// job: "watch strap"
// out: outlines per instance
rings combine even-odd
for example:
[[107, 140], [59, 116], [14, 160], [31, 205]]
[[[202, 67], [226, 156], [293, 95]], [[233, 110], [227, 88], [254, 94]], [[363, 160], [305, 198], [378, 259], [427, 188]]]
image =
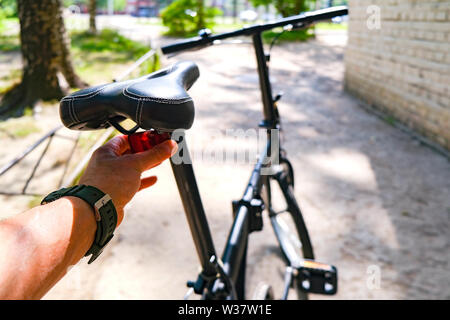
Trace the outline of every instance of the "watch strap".
[[51, 193], [42, 200], [41, 204], [43, 204], [54, 201], [65, 196], [72, 196], [80, 198], [89, 204], [94, 210], [94, 214], [97, 225], [97, 228], [94, 241], [92, 245], [85, 255], [85, 256], [92, 255], [88, 263], [89, 264], [93, 262], [102, 252], [104, 248], [113, 237], [117, 222], [117, 213], [112, 200], [109, 195], [104, 193], [100, 190], [92, 186], [82, 185], [78, 185], [72, 187], [60, 189]]

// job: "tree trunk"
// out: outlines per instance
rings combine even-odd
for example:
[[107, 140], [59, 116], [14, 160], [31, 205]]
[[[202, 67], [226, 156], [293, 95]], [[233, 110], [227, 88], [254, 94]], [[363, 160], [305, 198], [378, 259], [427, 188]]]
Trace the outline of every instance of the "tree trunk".
[[206, 27], [205, 16], [204, 0], [197, 0], [198, 5], [197, 8], [197, 28], [198, 30], [202, 29]]
[[[70, 40], [67, 34], [65, 27], [64, 20], [62, 14], [57, 14], [57, 23], [55, 27], [55, 37], [59, 37], [58, 38], [59, 45], [61, 49], [60, 64], [60, 69], [69, 86], [73, 88], [81, 88], [87, 86], [87, 83], [81, 80], [75, 72], [72, 64], [70, 50]], [[59, 2], [61, 0], [56, 0]]]
[[21, 116], [25, 108], [34, 105], [39, 99], [46, 100], [59, 99], [64, 96], [65, 91], [61, 84], [59, 74], [62, 74], [71, 87], [81, 87], [85, 85], [75, 73], [71, 62], [69, 49], [65, 33], [65, 29], [62, 16], [62, 8], [60, 0], [42, 0], [38, 1], [18, 0], [18, 14], [20, 22], [21, 49], [23, 61], [22, 79], [20, 83], [9, 90], [4, 96], [0, 105], [0, 117]]
[[298, 15], [299, 14], [306, 9], [305, 0], [297, 0], [295, 1], [294, 10], [294, 15]]
[[96, 8], [97, 10], [96, 0], [89, 0], [88, 11], [89, 9], [89, 29], [91, 33], [96, 33], [97, 30], [96, 25]]

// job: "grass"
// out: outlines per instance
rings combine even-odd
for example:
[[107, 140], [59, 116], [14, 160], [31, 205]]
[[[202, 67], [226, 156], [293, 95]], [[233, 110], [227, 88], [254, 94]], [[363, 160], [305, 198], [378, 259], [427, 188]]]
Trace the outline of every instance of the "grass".
[[[309, 39], [314, 37], [314, 30], [324, 31], [335, 30], [347, 30], [348, 25], [346, 23], [340, 24], [334, 23], [323, 22], [317, 23], [314, 27], [306, 30], [297, 30], [293, 31], [285, 32], [280, 36], [279, 35], [278, 41], [280, 42], [287, 41], [285, 42], [306, 41]], [[268, 43], [272, 41], [283, 29], [279, 28], [263, 33], [263, 40]]]
[[13, 118], [3, 122], [0, 122], [0, 137], [4, 136], [5, 137], [16, 139], [24, 138], [33, 133], [40, 132], [40, 128], [35, 125], [35, 120], [31, 116], [27, 115], [19, 118]]
[[282, 29], [275, 29], [273, 30], [264, 32], [262, 35], [263, 39], [264, 42], [269, 43], [276, 37], [279, 36], [277, 41], [280, 42], [290, 42], [305, 41], [309, 39], [314, 37], [314, 33], [311, 29], [305, 30], [296, 30], [287, 32], [283, 32], [280, 36]]
[[109, 51], [117, 54], [121, 53], [125, 55], [121, 56], [123, 60], [138, 58], [147, 52], [149, 48], [141, 43], [131, 40], [119, 34], [117, 31], [109, 29], [103, 29], [95, 35], [85, 31], [81, 32], [77, 31], [71, 34], [71, 41], [72, 48], [86, 52], [104, 52]]
[[346, 23], [340, 23], [342, 24], [326, 22], [316, 23], [315, 28], [318, 30], [347, 30], [348, 28], [348, 24]]
[[22, 70], [20, 69], [11, 69], [8, 73], [0, 77], [0, 96], [4, 94], [13, 84], [17, 83], [20, 79], [22, 74]]
[[18, 35], [4, 35], [0, 34], [0, 52], [7, 52], [16, 51], [20, 50], [20, 41]]
[[[92, 34], [86, 31], [80, 32], [81, 31], [72, 32], [71, 37], [71, 43], [74, 65], [81, 78], [91, 83], [96, 83], [110, 81], [120, 73], [119, 71], [149, 51], [149, 47], [143, 44], [129, 39], [121, 35], [116, 30], [105, 29], [96, 34]], [[159, 69], [159, 61], [157, 57], [149, 59], [141, 65], [135, 76], [143, 75]]]
[[18, 33], [20, 29], [19, 26], [19, 22], [18, 18], [8, 18], [2, 17], [0, 12], [0, 52], [4, 52], [17, 51], [20, 49], [20, 42]]
[[214, 31], [217, 32], [227, 32], [243, 28], [245, 24], [241, 23], [216, 23], [214, 27]]
[[11, 17], [7, 18], [0, 16], [0, 34], [5, 34], [15, 27], [17, 27], [19, 23], [19, 19], [16, 17]]

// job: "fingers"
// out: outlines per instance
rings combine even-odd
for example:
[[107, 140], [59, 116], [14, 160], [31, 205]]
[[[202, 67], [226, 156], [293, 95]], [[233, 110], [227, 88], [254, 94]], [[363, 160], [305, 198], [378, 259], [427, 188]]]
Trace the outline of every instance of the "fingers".
[[157, 177], [155, 176], [152, 176], [148, 177], [141, 179], [141, 183], [139, 189], [139, 191], [143, 189], [147, 188], [153, 185], [157, 182]]
[[131, 155], [131, 151], [127, 136], [121, 135], [113, 138], [97, 150], [101, 154], [104, 152], [117, 156], [128, 155], [130, 160], [135, 163], [134, 167], [142, 172], [154, 167], [170, 157], [177, 151], [177, 144], [175, 141], [171, 140], [166, 141], [148, 150]]
[[176, 152], [177, 148], [177, 143], [171, 139], [160, 144], [149, 150], [135, 154], [134, 157], [136, 158], [138, 167], [142, 172], [147, 170], [159, 164], [170, 157]]
[[127, 136], [123, 135], [119, 135], [121, 136], [117, 136], [110, 140], [99, 149], [101, 149], [109, 151], [113, 153], [114, 155], [119, 156], [125, 154], [125, 153], [130, 151], [130, 148]]

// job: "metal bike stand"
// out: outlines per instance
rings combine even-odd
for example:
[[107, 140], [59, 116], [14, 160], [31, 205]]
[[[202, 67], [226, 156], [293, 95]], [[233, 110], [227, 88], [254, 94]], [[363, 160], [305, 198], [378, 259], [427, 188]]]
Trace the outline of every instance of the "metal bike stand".
[[80, 133], [77, 134], [76, 138], [69, 137], [58, 134], [58, 131], [64, 127], [60, 125], [60, 126], [54, 128], [48, 132], [39, 139], [33, 144], [28, 147], [20, 154], [12, 160], [0, 168], [0, 177], [6, 173], [20, 162], [42, 144], [46, 142], [45, 146], [39, 157], [35, 163], [30, 174], [27, 179], [21, 191], [22, 192], [14, 192], [0, 191], [0, 195], [4, 195], [13, 196], [17, 195], [36, 196], [40, 196], [43, 194], [29, 193], [26, 191], [30, 183], [35, 176], [35, 174], [42, 160], [46, 154], [52, 142], [54, 137], [56, 137], [73, 141], [73, 146], [70, 152], [67, 160], [64, 167], [62, 176], [60, 181], [62, 181], [67, 171], [75, 149], [78, 144]]

